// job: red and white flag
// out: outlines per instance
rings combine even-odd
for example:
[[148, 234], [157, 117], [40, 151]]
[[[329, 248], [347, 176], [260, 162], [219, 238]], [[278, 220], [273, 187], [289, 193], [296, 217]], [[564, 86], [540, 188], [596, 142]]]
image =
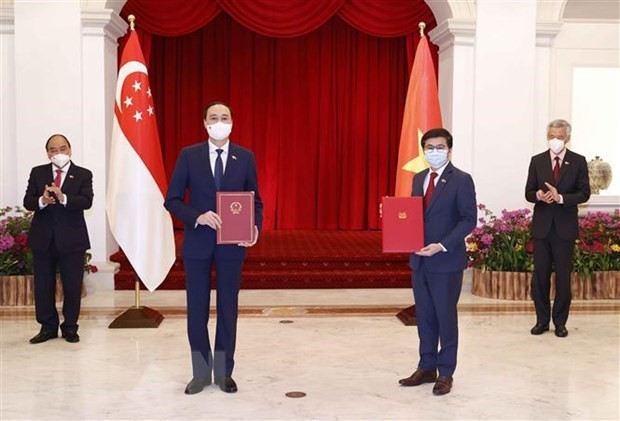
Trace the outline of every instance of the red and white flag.
[[435, 70], [430, 50], [426, 36], [422, 35], [416, 50], [405, 104], [403, 122], [401, 133], [396, 177], [395, 196], [412, 196], [412, 182], [414, 174], [423, 170], [428, 166], [423, 157], [424, 156], [420, 143], [421, 138], [425, 132], [433, 128], [442, 128], [442, 123]]
[[171, 216], [163, 206], [167, 184], [154, 110], [154, 105], [144, 58], [136, 32], [132, 30], [122, 54], [116, 89], [106, 209], [112, 233], [142, 282], [151, 291], [155, 290], [164, 280], [176, 258], [173, 228]]

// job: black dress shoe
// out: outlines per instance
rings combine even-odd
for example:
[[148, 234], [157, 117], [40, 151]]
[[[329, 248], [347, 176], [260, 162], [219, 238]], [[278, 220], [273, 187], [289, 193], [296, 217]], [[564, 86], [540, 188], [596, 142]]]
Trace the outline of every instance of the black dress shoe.
[[236, 383], [233, 379], [232, 377], [225, 377], [221, 378], [215, 378], [215, 384], [219, 385], [220, 389], [225, 392], [228, 393], [236, 393], [238, 390]]
[[437, 374], [436, 370], [426, 370], [419, 368], [409, 377], [399, 380], [399, 384], [403, 386], [417, 386], [426, 383], [430, 383], [435, 382], [437, 378]]
[[212, 382], [211, 377], [210, 376], [206, 377], [193, 377], [191, 381], [187, 385], [184, 393], [190, 395], [198, 393], [202, 391], [204, 387], [209, 386]]
[[62, 332], [62, 337], [68, 342], [72, 343], [76, 343], [80, 341], [79, 335], [78, 335], [76, 331], [71, 330], [67, 330]]
[[537, 323], [531, 330], [531, 334], [534, 335], [540, 335], [547, 331], [549, 331], [549, 324], [539, 324]]
[[57, 332], [50, 332], [42, 330], [39, 333], [28, 341], [32, 344], [36, 344], [40, 343], [45, 342], [51, 339], [57, 338], [58, 336]]
[[568, 331], [565, 326], [561, 325], [555, 327], [555, 335], [558, 337], [564, 337], [568, 336]]

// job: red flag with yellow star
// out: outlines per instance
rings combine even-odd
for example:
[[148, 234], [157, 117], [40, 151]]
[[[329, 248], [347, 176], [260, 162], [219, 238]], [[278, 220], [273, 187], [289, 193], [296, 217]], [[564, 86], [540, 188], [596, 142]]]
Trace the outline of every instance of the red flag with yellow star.
[[442, 127], [442, 123], [438, 95], [436, 76], [433, 62], [426, 36], [422, 35], [415, 54], [413, 67], [411, 73], [404, 111], [403, 123], [401, 133], [396, 177], [395, 196], [412, 196], [412, 182], [414, 174], [423, 170], [428, 167], [423, 155], [420, 144], [420, 140], [423, 134], [430, 129]]

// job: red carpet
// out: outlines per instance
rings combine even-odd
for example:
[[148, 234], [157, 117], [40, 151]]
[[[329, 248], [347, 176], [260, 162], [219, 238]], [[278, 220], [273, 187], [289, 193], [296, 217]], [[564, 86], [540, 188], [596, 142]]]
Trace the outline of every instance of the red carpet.
[[[249, 250], [243, 271], [242, 289], [342, 288], [398, 288], [410, 286], [410, 270], [408, 266], [408, 255], [398, 254], [382, 254], [381, 249], [381, 231], [266, 231], [261, 234], [258, 244]], [[184, 289], [186, 285], [182, 259], [179, 252], [183, 233], [176, 232], [177, 254], [178, 258], [166, 279], [158, 289]], [[123, 253], [119, 251], [110, 259], [121, 264], [120, 270], [115, 276], [115, 289], [134, 289], [135, 275], [132, 268]]]

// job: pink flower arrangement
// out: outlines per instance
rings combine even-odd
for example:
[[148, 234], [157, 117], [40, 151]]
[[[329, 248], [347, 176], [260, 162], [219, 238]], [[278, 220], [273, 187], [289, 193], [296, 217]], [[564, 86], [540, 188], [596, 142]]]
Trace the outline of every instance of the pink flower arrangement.
[[620, 210], [616, 209], [614, 213], [594, 212], [590, 212], [585, 217], [580, 218], [579, 231], [579, 238], [576, 243], [573, 264], [573, 270], [586, 276], [595, 271], [616, 271], [620, 270]]
[[[530, 236], [531, 212], [528, 208], [511, 211], [503, 210], [500, 217], [493, 214], [483, 203], [477, 207], [484, 212], [484, 217], [478, 219], [480, 223], [466, 240], [470, 266], [479, 269], [497, 271], [533, 271], [533, 244]], [[585, 216], [579, 218], [579, 237], [576, 241], [573, 262], [573, 272], [586, 277], [595, 271], [620, 271], [620, 211], [616, 209], [614, 213], [590, 212]]]
[[484, 217], [479, 219], [480, 224], [472, 232], [466, 241], [470, 266], [484, 270], [503, 271], [531, 271], [533, 267], [533, 258], [531, 252], [530, 234], [531, 214], [530, 209], [521, 209], [512, 211], [502, 210], [500, 218], [493, 214], [483, 203], [477, 207], [484, 212]]
[[[33, 212], [24, 209], [20, 207], [6, 207], [0, 209], [0, 243], [0, 275], [29, 275], [33, 274], [33, 258], [31, 250], [27, 246], [28, 234], [33, 215]], [[92, 256], [88, 251], [85, 255], [84, 266], [84, 270], [89, 273], [94, 273], [98, 270], [96, 266], [89, 263]]]
[[32, 217], [32, 212], [26, 210], [18, 207], [14, 209], [8, 207], [0, 209], [0, 251], [0, 275], [12, 275], [33, 274], [32, 252], [26, 247], [28, 232]]

